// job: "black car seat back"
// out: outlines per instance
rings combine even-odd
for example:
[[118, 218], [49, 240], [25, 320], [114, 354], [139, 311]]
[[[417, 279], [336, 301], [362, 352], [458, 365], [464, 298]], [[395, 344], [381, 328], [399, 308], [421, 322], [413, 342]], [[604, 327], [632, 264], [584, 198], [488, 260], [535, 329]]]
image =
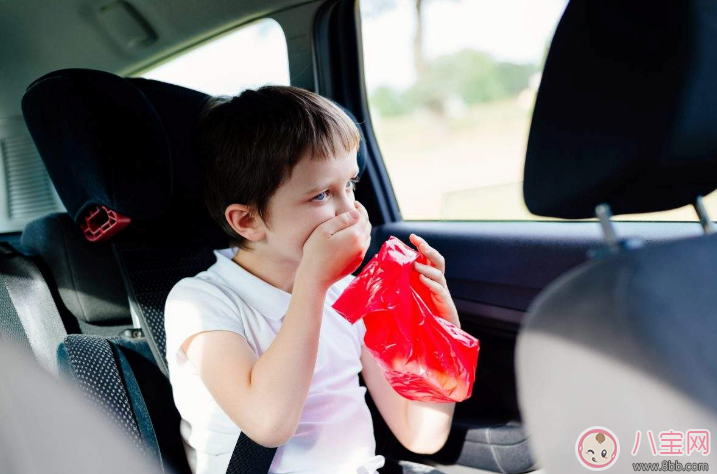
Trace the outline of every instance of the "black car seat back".
[[50, 275], [50, 280], [56, 289], [58, 299], [57, 303], [68, 333], [76, 333], [102, 335], [107, 337], [118, 336], [126, 330], [139, 326], [138, 320], [133, 320], [123, 281], [111, 246], [87, 241], [82, 232], [67, 213], [52, 213], [28, 223], [21, 234], [21, 249], [23, 253], [34, 258], [42, 269]]
[[[178, 425], [179, 417], [173, 405], [165, 403], [171, 396], [171, 387], [158, 368], [146, 340], [142, 338], [127, 338], [116, 336], [111, 339], [85, 334], [67, 334], [56, 304], [59, 297], [52, 294], [52, 289], [36, 264], [42, 262], [20, 252], [7, 242], [1, 242], [0, 248], [0, 340], [3, 344], [18, 347], [24, 352], [33, 356], [40, 366], [60, 378], [74, 380], [88, 400], [108, 416], [105, 420], [113, 424], [133, 442], [141, 456], [151, 458], [163, 471], [181, 474], [189, 474], [190, 470], [178, 434], [171, 428]], [[154, 425], [160, 434], [159, 439], [155, 433]]]
[[[206, 269], [213, 261], [212, 249], [224, 247], [226, 240], [206, 214], [196, 212], [202, 201], [197, 197], [198, 187], [184, 184], [197, 176], [197, 164], [188, 158], [191, 127], [206, 95], [183, 88], [141, 79], [132, 80], [148, 88], [143, 92], [126, 79], [100, 71], [71, 69], [47, 74], [29, 85], [22, 102], [26, 124], [68, 213], [51, 215], [29, 224], [22, 236], [22, 246], [46, 260], [58, 281], [71, 282], [60, 296], [81, 325], [108, 326], [110, 335], [134, 314], [147, 337], [145, 348], [152, 354], [150, 359], [134, 356], [135, 370], [128, 370], [121, 355], [142, 353], [122, 346], [124, 338], [99, 338], [86, 335], [70, 335], [60, 349], [60, 359], [64, 373], [75, 378], [91, 399], [95, 400], [142, 450], [162, 462], [162, 457], [173, 458], [176, 472], [189, 471], [179, 433], [179, 416], [173, 402], [164, 359], [163, 313], [165, 297], [176, 281]], [[136, 370], [150, 374], [155, 373], [137, 380]], [[156, 109], [164, 110], [166, 120], [160, 119]], [[172, 147], [166, 130], [172, 133]]]
[[[61, 294], [66, 305], [82, 323], [111, 326], [133, 315], [142, 327], [163, 373], [167, 373], [164, 357], [163, 298], [177, 280], [206, 269], [212, 261], [204, 259], [197, 267], [187, 268], [183, 261], [189, 248], [199, 247], [212, 259], [211, 249], [225, 246], [226, 240], [204, 210], [197, 182], [198, 164], [190, 152], [191, 128], [207, 95], [179, 87], [142, 79], [127, 80], [101, 71], [70, 69], [50, 73], [34, 81], [23, 96], [22, 106], [28, 128], [67, 212], [42, 218], [28, 225], [22, 237], [22, 245], [47, 261], [58, 282], [69, 283]], [[141, 276], [143, 269], [154, 274], [148, 279]], [[140, 282], [136, 285], [126, 278], [138, 277]], [[142, 91], [132, 83], [144, 86]]]

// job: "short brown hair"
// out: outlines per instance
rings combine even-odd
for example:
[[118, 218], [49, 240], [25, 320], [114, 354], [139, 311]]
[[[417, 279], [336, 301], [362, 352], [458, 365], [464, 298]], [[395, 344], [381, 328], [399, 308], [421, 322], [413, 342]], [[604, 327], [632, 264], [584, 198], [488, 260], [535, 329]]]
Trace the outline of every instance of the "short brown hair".
[[308, 151], [312, 159], [327, 159], [336, 153], [335, 142], [341, 143], [346, 152], [359, 149], [361, 135], [354, 121], [335, 104], [315, 93], [293, 86], [266, 85], [255, 90], [248, 89], [236, 96], [216, 96], [208, 100], [197, 122], [197, 146], [200, 162], [200, 175], [202, 194], [210, 216], [229, 234], [229, 246], [248, 249], [247, 241], [231, 227], [225, 216], [226, 208], [235, 202], [249, 206], [252, 216], [258, 215], [266, 223], [268, 219], [268, 204], [277, 189], [290, 178], [294, 168]]

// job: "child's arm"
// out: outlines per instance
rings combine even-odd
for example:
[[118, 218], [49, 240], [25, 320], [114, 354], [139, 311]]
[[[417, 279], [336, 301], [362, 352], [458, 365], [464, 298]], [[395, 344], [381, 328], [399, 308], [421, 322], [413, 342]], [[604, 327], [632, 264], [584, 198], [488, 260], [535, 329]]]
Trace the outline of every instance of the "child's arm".
[[450, 431], [456, 402], [448, 403], [432, 403], [409, 400], [397, 393], [386, 379], [377, 363], [366, 347], [362, 346], [361, 362], [363, 366], [362, 375], [374, 403], [394, 435], [405, 448], [413, 452], [421, 454], [432, 454], [438, 451], [446, 442]]
[[[368, 350], [363, 345], [361, 359], [363, 366], [362, 374], [372, 398], [387, 424], [402, 445], [411, 451], [422, 454], [432, 454], [439, 450], [446, 442], [450, 432], [455, 403], [433, 403], [408, 400], [397, 393], [391, 386]], [[444, 318], [460, 329], [460, 323], [457, 311], [449, 292], [445, 277], [445, 258], [423, 239], [414, 233], [408, 237], [429, 264], [414, 263], [416, 270], [421, 274], [420, 279], [430, 290], [433, 302], [438, 311], [437, 316]]]
[[253, 441], [265, 446], [274, 447], [287, 443], [296, 430], [308, 393], [316, 362], [319, 336], [325, 298], [328, 287], [298, 273], [288, 310], [279, 332], [267, 350], [258, 359], [243, 337], [231, 331], [210, 331], [197, 334], [188, 339], [182, 346], [206, 387], [218, 404], [235, 424], [240, 427]]

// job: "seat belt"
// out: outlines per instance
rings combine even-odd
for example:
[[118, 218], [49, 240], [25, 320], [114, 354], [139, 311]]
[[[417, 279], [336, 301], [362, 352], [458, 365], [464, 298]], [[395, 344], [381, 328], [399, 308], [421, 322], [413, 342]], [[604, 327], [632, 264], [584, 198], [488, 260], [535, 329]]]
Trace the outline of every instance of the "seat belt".
[[22, 325], [33, 353], [39, 364], [55, 376], [59, 376], [57, 353], [57, 348], [67, 334], [62, 320], [48, 286], [41, 272], [32, 260], [18, 251], [8, 242], [0, 242], [0, 275], [7, 289], [10, 300]]
[[268, 448], [257, 443], [250, 438], [242, 431], [240, 435], [233, 451], [227, 471], [227, 474], [267, 474], [278, 447]]

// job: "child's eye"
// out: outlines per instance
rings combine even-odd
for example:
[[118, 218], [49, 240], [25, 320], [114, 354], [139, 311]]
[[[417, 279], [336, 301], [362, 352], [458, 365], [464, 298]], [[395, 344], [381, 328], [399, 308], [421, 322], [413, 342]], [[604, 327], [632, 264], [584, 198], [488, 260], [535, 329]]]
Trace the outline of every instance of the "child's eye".
[[602, 450], [601, 455], [604, 458], [606, 458], [607, 454], [607, 451], [606, 450]]
[[[353, 178], [347, 182], [347, 188], [350, 188], [352, 191], [356, 189], [356, 185], [359, 181], [359, 178]], [[313, 199], [312, 197], [312, 201], [323, 202], [327, 199], [316, 199], [325, 194], [327, 194], [328, 190], [316, 195]]]
[[318, 200], [316, 201], [321, 202], [325, 200], [326, 199], [315, 199], [317, 198], [327, 193], [326, 192], [325, 190], [323, 193], [322, 191], [322, 193], [318, 195], [311, 199], [314, 200]]
[[350, 186], [352, 190], [355, 190], [356, 188], [357, 183], [359, 182], [359, 178], [357, 177], [355, 178], [353, 178], [348, 182], [352, 185]]

